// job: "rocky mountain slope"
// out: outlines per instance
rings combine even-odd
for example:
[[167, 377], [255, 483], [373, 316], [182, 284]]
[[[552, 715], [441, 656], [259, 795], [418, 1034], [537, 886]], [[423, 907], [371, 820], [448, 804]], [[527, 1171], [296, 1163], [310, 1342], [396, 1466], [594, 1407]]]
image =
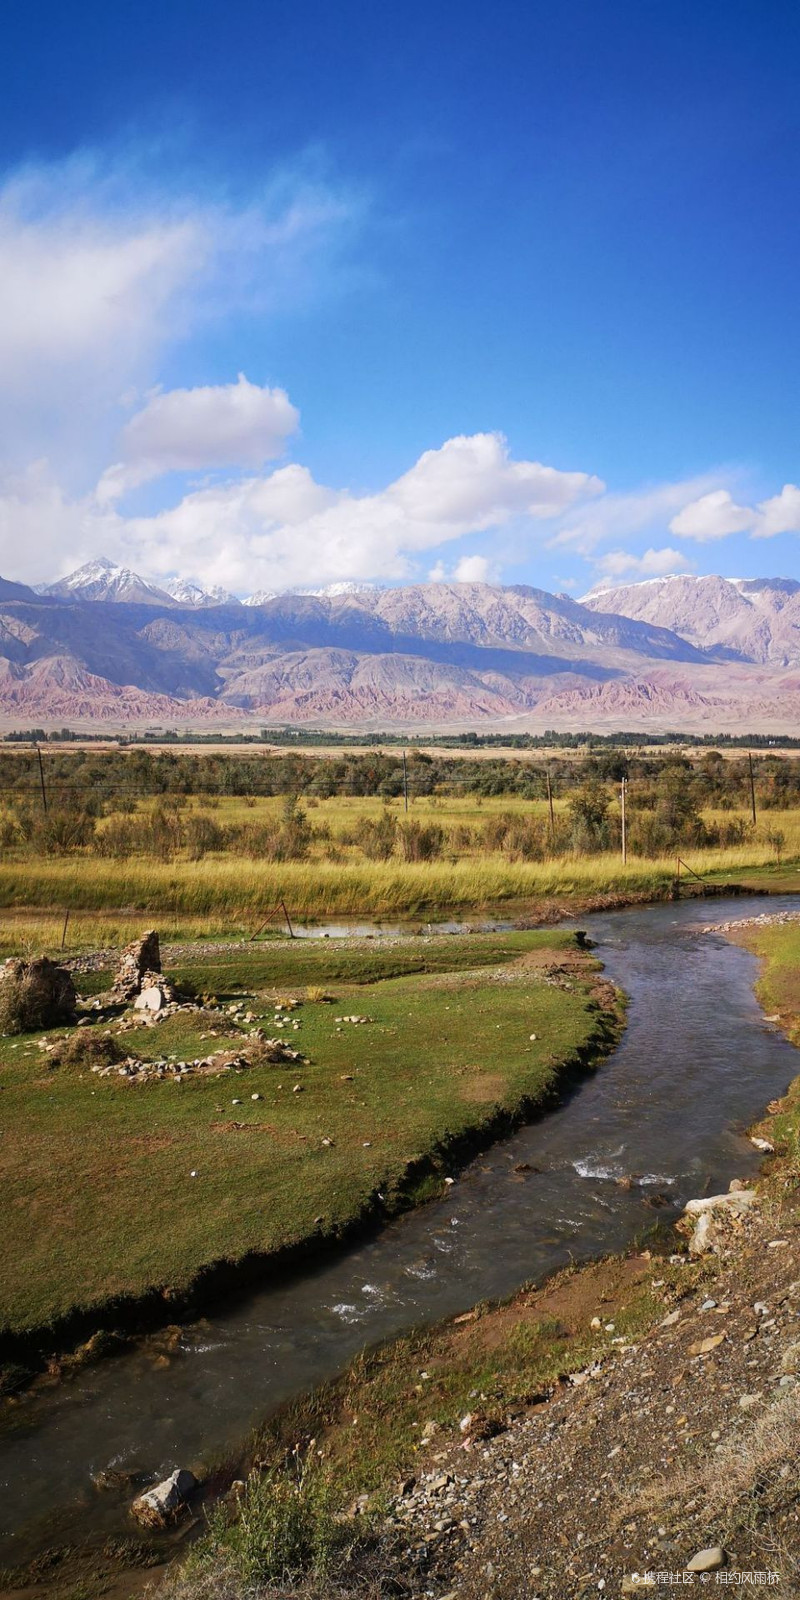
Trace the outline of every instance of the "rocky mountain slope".
[[[673, 580], [594, 594], [582, 602], [527, 586], [434, 583], [398, 588], [338, 584], [325, 593], [282, 594], [247, 602], [175, 579], [164, 589], [101, 558], [40, 593], [0, 579], [0, 716], [7, 725], [77, 722], [238, 725], [248, 720], [362, 728], [476, 726], [494, 722], [509, 728], [724, 728], [796, 726], [800, 703], [800, 638], [792, 639], [800, 585], [783, 580], [742, 587], [723, 580]], [[737, 634], [727, 620], [746, 617]]]
[[613, 613], [672, 630], [704, 649], [723, 650], [730, 659], [795, 668], [800, 666], [800, 582], [790, 579], [727, 579], [715, 576], [677, 575], [595, 591], [584, 597], [583, 604], [595, 612]]

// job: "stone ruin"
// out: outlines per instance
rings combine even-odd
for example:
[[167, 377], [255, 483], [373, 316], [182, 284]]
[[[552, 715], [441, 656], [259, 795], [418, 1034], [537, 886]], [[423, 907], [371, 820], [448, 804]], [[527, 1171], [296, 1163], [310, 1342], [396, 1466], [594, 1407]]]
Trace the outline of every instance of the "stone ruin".
[[161, 978], [161, 961], [158, 932], [151, 930], [125, 947], [118, 963], [111, 991], [108, 997], [111, 1002], [129, 1004], [135, 1001], [142, 991], [145, 978]]
[[76, 1016], [77, 996], [71, 973], [46, 956], [30, 960], [11, 958], [0, 967], [0, 1032], [12, 1034], [74, 1023]]

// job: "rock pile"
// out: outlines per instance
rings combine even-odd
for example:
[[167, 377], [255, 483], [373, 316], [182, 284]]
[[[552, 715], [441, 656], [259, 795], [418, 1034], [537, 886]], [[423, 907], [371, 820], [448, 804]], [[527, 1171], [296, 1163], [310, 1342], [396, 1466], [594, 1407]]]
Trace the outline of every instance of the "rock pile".
[[131, 1055], [119, 1062], [100, 1062], [91, 1066], [90, 1071], [100, 1077], [118, 1076], [139, 1083], [152, 1079], [181, 1079], [194, 1075], [208, 1074], [212, 1075], [235, 1071], [246, 1071], [256, 1064], [300, 1063], [307, 1064], [306, 1058], [289, 1047], [283, 1040], [264, 1038], [260, 1030], [256, 1030], [248, 1036], [248, 1043], [257, 1055], [257, 1062], [252, 1061], [246, 1051], [232, 1052], [230, 1047], [220, 1049], [204, 1057], [191, 1060], [180, 1060], [167, 1057], [146, 1061]]
[[733, 1243], [740, 1228], [742, 1220], [756, 1203], [757, 1196], [754, 1190], [732, 1185], [729, 1193], [689, 1200], [677, 1225], [680, 1231], [690, 1234], [689, 1247], [691, 1254], [700, 1255], [710, 1252], [721, 1253]]
[[388, 1560], [412, 1600], [445, 1593], [466, 1600], [522, 1596], [543, 1600], [640, 1593], [666, 1585], [692, 1586], [692, 1576], [727, 1569], [726, 1585], [749, 1584], [748, 1573], [783, 1567], [789, 1582], [773, 1588], [780, 1595], [796, 1592], [791, 1580], [797, 1545], [796, 1456], [800, 1406], [800, 1229], [796, 1213], [781, 1215], [782, 1236], [773, 1238], [770, 1206], [745, 1205], [739, 1240], [731, 1256], [698, 1264], [678, 1256], [670, 1262], [688, 1283], [667, 1288], [661, 1275], [651, 1280], [667, 1314], [648, 1331], [621, 1341], [587, 1372], [554, 1384], [550, 1398], [538, 1397], [517, 1416], [510, 1410], [495, 1438], [472, 1442], [473, 1415], [456, 1424], [424, 1427], [413, 1475], [398, 1486], [387, 1524]]
[[707, 925], [700, 928], [699, 932], [703, 934], [711, 934], [728, 932], [742, 928], [787, 924], [800, 920], [800, 913], [796, 911], [785, 911], [781, 912], [766, 912], [753, 916], [735, 919], [731, 919]]
[[142, 974], [139, 991], [134, 1000], [134, 1010], [146, 1011], [156, 1015], [175, 1002], [175, 988], [161, 973], [147, 970]]

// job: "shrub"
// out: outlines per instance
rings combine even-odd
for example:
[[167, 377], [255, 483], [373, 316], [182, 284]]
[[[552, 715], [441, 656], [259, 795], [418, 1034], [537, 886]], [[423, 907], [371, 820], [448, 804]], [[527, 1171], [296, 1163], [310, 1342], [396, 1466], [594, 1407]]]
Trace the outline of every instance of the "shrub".
[[5, 1034], [14, 1034], [56, 1026], [74, 1021], [76, 1005], [76, 994], [71, 974], [45, 956], [28, 962], [17, 959], [6, 962], [0, 978], [0, 1031]]
[[444, 830], [436, 824], [426, 825], [415, 822], [407, 822], [400, 827], [399, 832], [403, 856], [406, 862], [419, 862], [432, 860], [441, 856], [444, 840]]
[[265, 859], [276, 862], [306, 859], [312, 841], [315, 836], [304, 811], [295, 797], [287, 797], [280, 821], [273, 821], [260, 824], [248, 824], [238, 830], [236, 838], [237, 847], [246, 854], [258, 859]]
[[124, 1053], [111, 1034], [87, 1027], [77, 1029], [58, 1042], [49, 1060], [51, 1065], [89, 1071], [95, 1066], [102, 1067], [114, 1064], [124, 1060]]
[[570, 821], [570, 843], [573, 849], [586, 854], [602, 851], [611, 847], [613, 841], [613, 831], [609, 817], [610, 797], [607, 790], [598, 779], [590, 779], [578, 789], [569, 801], [568, 809]]
[[309, 1574], [322, 1579], [353, 1543], [353, 1533], [334, 1513], [329, 1489], [317, 1471], [306, 1468], [296, 1474], [271, 1472], [251, 1475], [235, 1511], [216, 1508], [209, 1516], [209, 1538], [195, 1557], [189, 1561], [177, 1585], [177, 1595], [192, 1595], [196, 1579], [215, 1571], [233, 1581], [232, 1594], [262, 1594], [267, 1585], [291, 1584]]
[[7, 849], [17, 843], [20, 838], [20, 831], [18, 821], [13, 815], [5, 814], [0, 819], [0, 847]]
[[95, 818], [98, 808], [90, 799], [79, 804], [67, 803], [51, 804], [46, 812], [37, 808], [22, 807], [18, 814], [18, 827], [24, 839], [39, 853], [50, 855], [66, 854], [86, 846], [92, 841], [95, 833]]
[[371, 860], [388, 860], [393, 854], [397, 838], [398, 828], [397, 818], [385, 806], [378, 820], [365, 818], [360, 821], [354, 833], [354, 842], [359, 846], [366, 857]]
[[784, 832], [779, 829], [768, 827], [765, 831], [764, 836], [765, 842], [769, 848], [773, 851], [775, 858], [779, 863], [782, 858], [786, 843], [786, 838]]
[[225, 829], [214, 819], [203, 812], [195, 812], [187, 819], [185, 830], [186, 847], [190, 860], [200, 860], [209, 852], [223, 850], [226, 840]]

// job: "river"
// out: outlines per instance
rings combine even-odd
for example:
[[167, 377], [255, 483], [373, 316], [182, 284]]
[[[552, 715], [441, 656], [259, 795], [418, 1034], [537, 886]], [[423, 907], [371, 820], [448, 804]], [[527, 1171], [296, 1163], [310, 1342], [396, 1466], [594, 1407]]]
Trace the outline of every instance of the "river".
[[[379, 1235], [273, 1287], [237, 1298], [183, 1335], [180, 1353], [162, 1370], [143, 1349], [87, 1369], [59, 1388], [24, 1401], [0, 1440], [0, 1549], [4, 1562], [19, 1560], [40, 1537], [45, 1517], [49, 1542], [80, 1530], [120, 1529], [124, 1522], [124, 1502], [92, 1490], [92, 1474], [111, 1466], [167, 1473], [177, 1464], [195, 1467], [233, 1445], [284, 1400], [335, 1374], [364, 1346], [511, 1291], [568, 1263], [626, 1247], [649, 1222], [675, 1214], [690, 1196], [726, 1188], [732, 1177], [753, 1174], [760, 1159], [743, 1131], [798, 1072], [798, 1055], [762, 1014], [753, 994], [756, 962], [745, 950], [698, 929], [710, 922], [799, 907], [798, 897], [742, 898], [633, 908], [581, 917], [609, 977], [630, 997], [628, 1024], [621, 1043], [597, 1073], [588, 1074], [562, 1105], [471, 1163], [444, 1197], [386, 1227]], [[655, 1192], [669, 1197], [670, 1206], [655, 1213], [645, 1202]], [[639, 1174], [635, 1187], [625, 1190], [616, 1179]]]

